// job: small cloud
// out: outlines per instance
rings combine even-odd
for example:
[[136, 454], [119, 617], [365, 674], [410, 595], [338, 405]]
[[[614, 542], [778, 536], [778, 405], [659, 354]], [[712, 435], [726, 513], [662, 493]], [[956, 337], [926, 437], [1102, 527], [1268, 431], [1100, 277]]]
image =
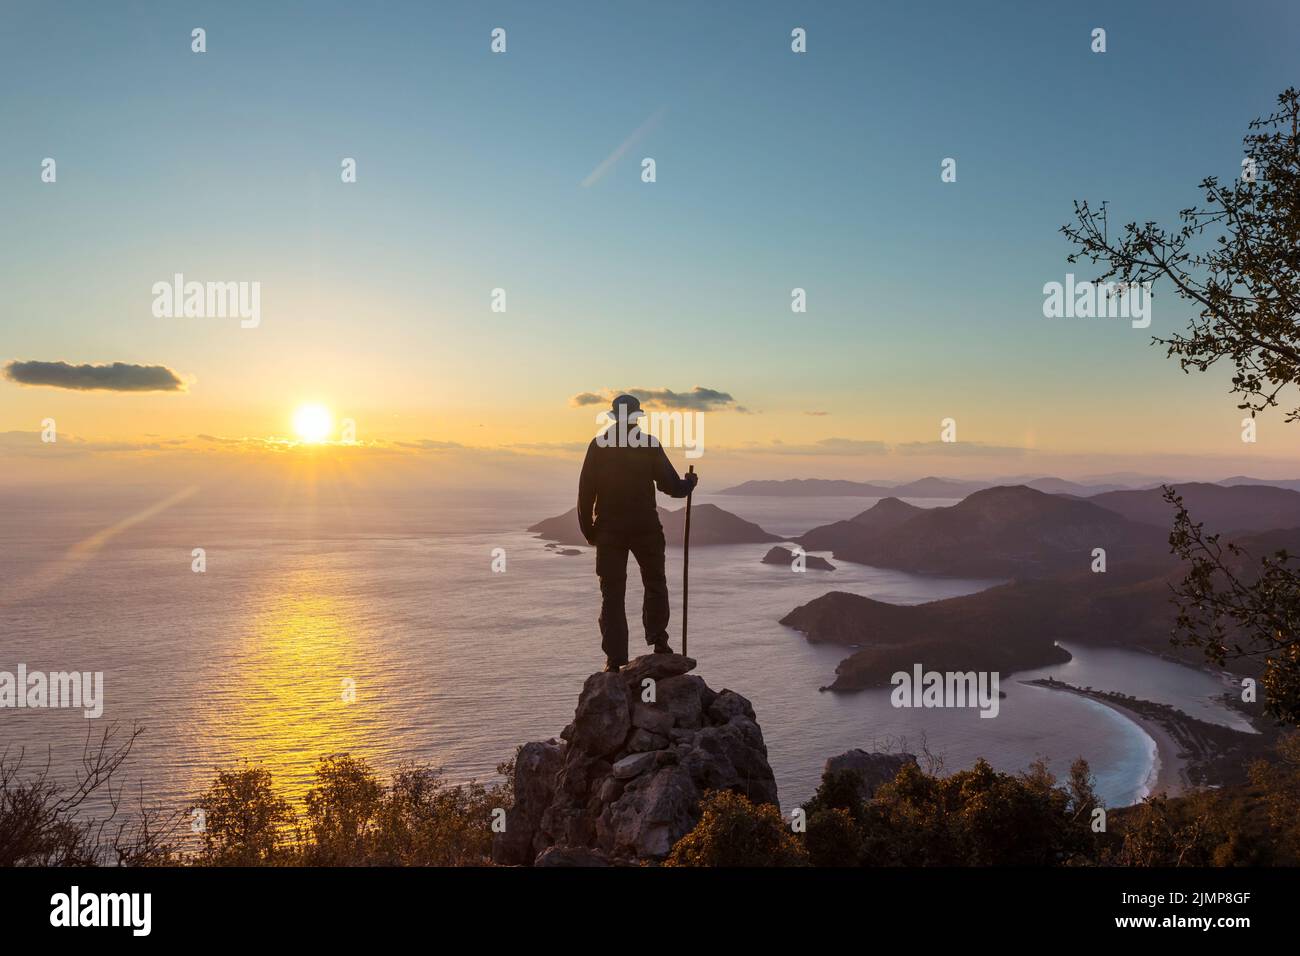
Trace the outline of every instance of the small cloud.
[[184, 383], [176, 372], [164, 366], [146, 366], [116, 362], [109, 365], [72, 365], [65, 362], [11, 361], [4, 368], [4, 377], [17, 384], [31, 386], [45, 386], [73, 390], [102, 390], [124, 392], [165, 391], [185, 391]]
[[711, 388], [696, 386], [688, 392], [681, 393], [665, 388], [655, 388], [633, 387], [619, 390], [605, 389], [600, 392], [581, 392], [571, 397], [570, 404], [579, 407], [594, 405], [608, 405], [616, 395], [627, 393], [639, 399], [644, 407], [695, 410], [722, 410], [727, 409], [747, 414], [749, 410], [736, 404], [734, 397], [726, 392]]
[[830, 415], [830, 413], [826, 411], [815, 410], [813, 411], [805, 411], [804, 414], [808, 416], [821, 417]]

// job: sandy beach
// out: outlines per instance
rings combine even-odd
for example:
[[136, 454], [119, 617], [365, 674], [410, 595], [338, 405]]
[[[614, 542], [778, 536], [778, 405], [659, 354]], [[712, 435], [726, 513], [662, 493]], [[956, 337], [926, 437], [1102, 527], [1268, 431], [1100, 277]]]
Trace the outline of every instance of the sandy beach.
[[1144, 796], [1162, 793], [1171, 797], [1181, 795], [1191, 789], [1184, 772], [1188, 761], [1181, 756], [1179, 746], [1168, 731], [1156, 721], [1124, 706], [1108, 701], [1097, 701], [1104, 706], [1110, 707], [1135, 723], [1156, 743], [1156, 760], [1145, 784], [1147, 792]]
[[1168, 730], [1156, 720], [1109, 698], [1103, 699], [1067, 684], [1058, 682], [1050, 684], [1029, 682], [1034, 684], [1068, 692], [1084, 697], [1119, 713], [1136, 724], [1155, 743], [1156, 753], [1154, 764], [1145, 782], [1143, 798], [1152, 794], [1161, 793], [1171, 797], [1182, 795], [1192, 788], [1185, 773], [1189, 761], [1183, 755], [1183, 750]]

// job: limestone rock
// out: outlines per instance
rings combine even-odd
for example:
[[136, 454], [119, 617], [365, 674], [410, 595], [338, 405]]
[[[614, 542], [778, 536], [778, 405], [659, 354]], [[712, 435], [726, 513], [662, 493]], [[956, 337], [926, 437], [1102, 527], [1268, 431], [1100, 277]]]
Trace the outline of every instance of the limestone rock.
[[615, 779], [626, 780], [633, 778], [654, 767], [656, 759], [656, 753], [652, 751], [631, 754], [615, 762], [612, 769], [612, 774]]
[[494, 834], [492, 852], [494, 863], [522, 865], [532, 860], [537, 854], [531, 843], [543, 815], [555, 796], [556, 778], [564, 760], [565, 745], [552, 740], [545, 742], [531, 742], [523, 745], [516, 757], [513, 780], [515, 801], [505, 814], [505, 832]]
[[598, 850], [585, 847], [554, 846], [545, 850], [537, 856], [534, 865], [538, 867], [608, 867], [610, 863], [609, 858]]
[[667, 735], [673, 726], [673, 714], [661, 706], [638, 702], [633, 705], [631, 720], [634, 727], [643, 729], [654, 734]]
[[673, 844], [693, 827], [699, 816], [698, 804], [701, 795], [688, 774], [680, 767], [665, 767], [629, 786], [618, 800], [606, 808], [596, 823], [597, 845], [610, 852], [643, 858], [665, 857]]
[[639, 689], [647, 676], [657, 681], [687, 673], [695, 668], [696, 660], [679, 654], [648, 654], [634, 660], [622, 668], [621, 674], [630, 685]]
[[709, 715], [711, 722], [724, 723], [736, 716], [743, 716], [752, 721], [757, 720], [753, 707], [746, 698], [728, 689], [724, 689], [718, 694], [709, 707]]
[[629, 737], [626, 746], [627, 751], [634, 753], [662, 749], [668, 745], [668, 738], [663, 735], [654, 733], [644, 729], [636, 728]]
[[776, 803], [777, 790], [774, 776], [768, 763], [761, 733], [756, 724], [743, 717], [724, 725], [704, 728], [696, 735], [694, 748], [680, 760], [700, 789], [731, 790], [742, 793], [755, 803]]
[[872, 753], [856, 748], [837, 756], [829, 758], [825, 765], [823, 774], [845, 771], [852, 773], [858, 777], [861, 783], [861, 790], [863, 799], [872, 799], [880, 786], [893, 780], [897, 773], [906, 765], [916, 765], [917, 761], [915, 755], [904, 753], [893, 754], [885, 753]]
[[[501, 863], [565, 866], [660, 860], [699, 821], [699, 802], [707, 789], [732, 789], [757, 802], [777, 803], [777, 789], [754, 709], [744, 697], [732, 691], [715, 692], [698, 676], [688, 673], [696, 662], [682, 655], [649, 655], [634, 660], [619, 673], [594, 674], [586, 680], [571, 724], [563, 732], [569, 743], [526, 744], [516, 765], [516, 806], [507, 811], [507, 832], [494, 839], [494, 860]], [[656, 681], [654, 704], [641, 701], [641, 682], [647, 677]]]
[[624, 681], [618, 673], [598, 673], [590, 676], [585, 683], [573, 721], [574, 729], [570, 741], [572, 747], [593, 756], [603, 756], [617, 750], [626, 737], [630, 726], [630, 714]]
[[716, 694], [710, 690], [699, 676], [686, 674], [667, 678], [657, 682], [657, 704], [663, 707], [672, 714], [675, 727], [695, 729], [703, 725], [704, 710], [711, 704]]

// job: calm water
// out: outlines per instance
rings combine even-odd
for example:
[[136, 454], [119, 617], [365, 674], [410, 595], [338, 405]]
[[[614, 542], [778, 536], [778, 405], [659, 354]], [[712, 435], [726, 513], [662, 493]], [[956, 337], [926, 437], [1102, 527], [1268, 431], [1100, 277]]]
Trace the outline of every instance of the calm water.
[[[86, 736], [114, 720], [147, 728], [131, 760], [131, 778], [164, 803], [185, 807], [219, 769], [245, 758], [268, 765], [283, 788], [300, 798], [317, 756], [342, 750], [364, 755], [386, 770], [408, 760], [440, 764], [452, 780], [488, 779], [519, 742], [555, 736], [570, 718], [583, 679], [603, 663], [595, 621], [598, 598], [591, 551], [572, 558], [551, 553], [523, 528], [572, 506], [572, 495], [465, 501], [463, 496], [380, 502], [290, 500], [256, 507], [218, 504], [198, 493], [150, 514], [144, 507], [160, 498], [110, 503], [91, 493], [34, 500], [7, 498], [0, 509], [0, 669], [104, 671], [106, 706], [100, 722], [69, 711], [0, 710], [0, 740], [69, 772]], [[812, 645], [776, 621], [791, 609], [836, 588], [896, 603], [919, 603], [978, 590], [990, 582], [929, 578], [841, 563], [836, 572], [795, 573], [759, 562], [768, 545], [697, 548], [692, 553], [691, 651], [711, 687], [731, 687], [754, 701], [786, 807], [811, 796], [826, 758], [850, 748], [927, 747], [955, 771], [984, 755], [999, 769], [1018, 770], [1040, 755], [1062, 771], [1075, 756], [1087, 757], [1111, 806], [1139, 800], [1152, 765], [1153, 743], [1127, 718], [1084, 698], [1026, 687], [1004, 677], [1000, 717], [980, 720], [976, 712], [895, 710], [882, 690], [845, 696], [820, 693], [846, 649]], [[1050, 671], [1065, 680], [1166, 701], [1208, 720], [1236, 720], [1210, 699], [1220, 688], [1213, 676], [1144, 655], [1074, 647], [1076, 661]], [[775, 499], [700, 496], [782, 535], [869, 508], [872, 499]], [[669, 550], [675, 633], [679, 625], [681, 551]], [[629, 581], [629, 616], [635, 627], [641, 590], [633, 569]], [[207, 573], [191, 572], [191, 549], [207, 550]], [[494, 547], [507, 552], [507, 573], [490, 572]], [[344, 680], [354, 682], [356, 700], [344, 702]]]

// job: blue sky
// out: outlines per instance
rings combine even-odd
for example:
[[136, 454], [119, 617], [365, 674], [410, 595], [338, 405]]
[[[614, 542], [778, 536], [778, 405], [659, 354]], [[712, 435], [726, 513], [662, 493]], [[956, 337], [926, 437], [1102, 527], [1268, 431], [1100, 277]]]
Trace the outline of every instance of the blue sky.
[[[737, 449], [808, 445], [829, 439], [931, 442], [949, 414], [973, 442], [1097, 457], [1204, 456], [1294, 458], [1280, 415], [1265, 420], [1258, 448], [1243, 452], [1225, 375], [1183, 376], [1141, 332], [1112, 321], [1043, 319], [1041, 286], [1070, 272], [1061, 235], [1074, 199], [1108, 200], [1118, 219], [1173, 218], [1205, 175], [1235, 176], [1245, 125], [1296, 79], [1300, 8], [1291, 3], [887, 4], [849, 3], [526, 3], [43, 4], [10, 9], [0, 45], [0, 210], [5, 312], [0, 358], [164, 364], [193, 380], [184, 396], [70, 393], [0, 384], [0, 430], [28, 430], [49, 410], [87, 438], [274, 434], [295, 402], [312, 398], [355, 413], [378, 436], [492, 443], [577, 441], [591, 433], [590, 412], [568, 404], [574, 393], [632, 386], [720, 388], [750, 412], [716, 411], [714, 441]], [[210, 321], [155, 320], [149, 313], [150, 284], [173, 275], [262, 281], [266, 321], [253, 333]], [[1151, 334], [1181, 329], [1189, 312], [1158, 290]], [[582, 181], [648, 120], [658, 117], [596, 183]], [[809, 314], [790, 314], [792, 287], [808, 289]], [[487, 310], [491, 288], [507, 288], [508, 314]], [[808, 54], [790, 53], [790, 28], [808, 30]], [[339, 161], [357, 158], [358, 183], [340, 184]], [[39, 162], [56, 157], [58, 184], [39, 182]], [[488, 52], [492, 28], [507, 29], [508, 53]], [[208, 53], [190, 52], [190, 29], [206, 28]], [[640, 182], [641, 157], [656, 158], [658, 182]], [[957, 183], [939, 182], [942, 158], [957, 159]], [[1107, 29], [1107, 53], [1089, 51], [1092, 28]], [[870, 460], [836, 467], [887, 470]]]

